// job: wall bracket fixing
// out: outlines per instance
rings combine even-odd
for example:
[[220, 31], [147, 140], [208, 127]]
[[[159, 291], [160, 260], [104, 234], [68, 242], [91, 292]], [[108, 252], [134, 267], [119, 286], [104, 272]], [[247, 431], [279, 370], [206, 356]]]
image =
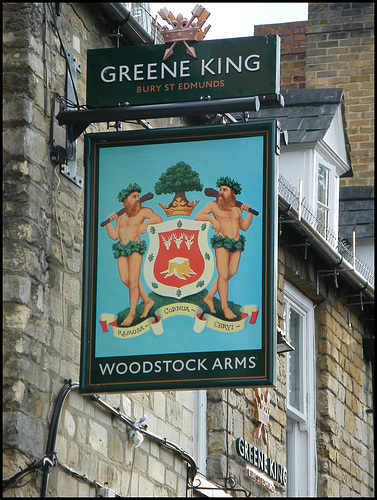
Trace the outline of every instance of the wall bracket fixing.
[[310, 245], [310, 243], [307, 237], [305, 240], [305, 243], [300, 244], [296, 244], [284, 245], [284, 248], [301, 247], [305, 247], [305, 260], [307, 260], [308, 256], [308, 248]]
[[342, 272], [347, 272], [347, 270], [345, 269], [335, 269], [333, 270], [318, 270], [316, 274], [317, 288], [317, 295], [319, 295], [319, 281], [320, 277], [331, 276], [335, 277], [334, 278], [334, 283], [336, 288], [340, 288], [339, 287], [337, 276]]
[[[77, 142], [77, 134], [75, 128], [71, 125], [66, 125], [66, 160], [65, 164], [61, 164], [60, 172], [73, 182], [79, 187], [83, 188], [83, 179], [77, 173], [77, 160], [76, 156]], [[67, 103], [76, 103], [77, 107], [79, 104], [76, 100], [76, 71], [81, 72], [81, 64], [69, 51], [62, 47], [66, 60], [67, 65], [66, 68], [66, 97]], [[63, 111], [68, 111], [70, 108], [62, 102], [60, 110]]]

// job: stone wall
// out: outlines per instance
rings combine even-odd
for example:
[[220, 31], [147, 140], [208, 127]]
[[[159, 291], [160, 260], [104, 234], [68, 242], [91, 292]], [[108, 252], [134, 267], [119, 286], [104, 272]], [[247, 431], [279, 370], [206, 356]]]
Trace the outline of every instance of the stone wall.
[[[61, 42], [81, 63], [81, 73], [77, 72], [77, 88], [80, 104], [85, 103], [86, 51], [90, 48], [114, 47], [115, 39], [106, 37], [112, 28], [104, 24], [94, 10], [93, 4], [63, 4], [59, 16], [54, 3], [4, 3], [3, 8], [3, 75], [4, 79], [3, 192], [3, 233], [4, 419], [4, 477], [9, 477], [44, 454], [55, 401], [65, 379], [78, 381], [80, 360], [83, 223], [83, 190], [59, 172], [59, 166], [51, 163], [49, 142], [65, 147], [65, 129], [53, 119], [53, 136], [50, 137], [52, 99], [55, 93], [65, 97], [66, 62], [61, 52]], [[184, 495], [186, 486], [186, 464], [179, 455], [172, 453], [147, 436], [137, 449], [128, 438], [127, 425], [119, 421], [93, 401], [74, 390], [67, 397], [60, 416], [56, 446], [57, 460], [71, 471], [56, 465], [50, 471], [47, 496], [96, 496], [95, 480], [120, 494], [138, 496], [166, 495], [175, 496]], [[105, 396], [105, 400], [133, 420], [145, 414], [149, 431], [174, 443], [192, 454], [193, 393], [177, 391]], [[21, 491], [31, 496], [41, 496], [41, 474], [36, 474], [23, 490], [9, 489], [4, 494], [15, 497]], [[83, 134], [77, 140], [77, 159], [78, 175], [84, 178], [83, 161]], [[87, 132], [107, 130], [106, 124], [90, 127]], [[72, 470], [86, 477], [88, 481], [77, 480]], [[172, 125], [170, 120], [159, 120], [159, 126]], [[59, 110], [59, 99], [56, 97], [55, 116]], [[140, 128], [131, 124], [127, 128]]]
[[373, 415], [366, 410], [373, 408], [372, 370], [371, 362], [364, 360], [362, 339], [365, 328], [359, 318], [356, 309], [352, 312], [349, 325], [347, 321], [348, 314], [346, 299], [339, 297], [339, 293], [330, 292], [328, 300], [318, 305], [316, 313], [317, 327], [317, 432], [318, 467], [319, 474], [318, 495], [323, 496], [347, 497], [352, 496], [372, 496], [374, 489], [374, 472]]
[[[316, 393], [317, 451], [318, 473], [317, 496], [322, 497], [373, 496], [374, 488], [374, 464], [373, 419], [372, 413], [368, 412], [373, 406], [373, 383], [371, 362], [364, 359], [363, 346], [363, 335], [371, 333], [362, 310], [355, 297], [350, 297], [354, 292], [340, 279], [336, 288], [333, 276], [321, 278], [318, 296], [315, 271], [316, 267], [322, 265], [320, 261], [313, 261], [308, 253], [308, 260], [303, 260], [299, 250], [286, 249], [279, 252], [280, 260], [280, 268], [285, 278], [299, 290], [315, 302], [316, 375]], [[286, 236], [280, 240], [283, 247], [291, 240]], [[349, 306], [350, 300], [357, 305]]]
[[[214, 481], [224, 487], [233, 487], [237, 489], [244, 489], [256, 497], [285, 496], [285, 487], [275, 481], [271, 480], [275, 487], [275, 493], [246, 476], [247, 462], [236, 453], [235, 443], [237, 438], [241, 437], [281, 465], [286, 466], [285, 443], [286, 412], [285, 399], [285, 358], [283, 354], [277, 358], [277, 389], [269, 388], [270, 400], [269, 404], [271, 431], [267, 433], [267, 444], [263, 443], [262, 438], [255, 438], [255, 432], [258, 424], [248, 412], [254, 408], [255, 393], [253, 389], [213, 389], [207, 391], [207, 428], [211, 430], [207, 437], [208, 454], [207, 463], [207, 474]], [[224, 478], [231, 478], [226, 484]], [[266, 389], [262, 389], [263, 394]]]

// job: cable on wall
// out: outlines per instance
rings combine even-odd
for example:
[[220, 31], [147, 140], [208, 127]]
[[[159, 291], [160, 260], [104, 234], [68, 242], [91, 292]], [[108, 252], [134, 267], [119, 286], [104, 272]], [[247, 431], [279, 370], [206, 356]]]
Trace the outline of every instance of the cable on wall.
[[[79, 388], [79, 384], [67, 379], [61, 389], [56, 401], [49, 431], [45, 454], [46, 455], [35, 464], [8, 479], [13, 481], [37, 468], [43, 468], [43, 474], [41, 494], [41, 499], [46, 497], [48, 475], [52, 466], [57, 464], [77, 477], [79, 476], [85, 480], [86, 476], [70, 469], [57, 462], [55, 447], [59, 421], [60, 416], [64, 402], [71, 390]], [[192, 483], [197, 473], [198, 468], [194, 459], [184, 450], [174, 443], [149, 431], [144, 427], [135, 422], [115, 408], [110, 406], [97, 395], [90, 395], [89, 398], [98, 403], [104, 408], [108, 410], [134, 430], [156, 441], [162, 446], [179, 455], [188, 465], [188, 480]], [[102, 486], [94, 480], [91, 484]]]
[[45, 89], [44, 98], [44, 114], [47, 115], [48, 101], [48, 78], [47, 55], [47, 48], [46, 50], [47, 44], [47, 5], [48, 4], [44, 3], [44, 27], [43, 50], [43, 56], [44, 78], [44, 91]]
[[60, 340], [59, 353], [59, 357], [57, 375], [53, 388], [51, 393], [50, 404], [51, 405], [56, 388], [59, 380], [61, 367], [62, 351], [63, 341], [65, 330], [65, 318], [64, 295], [64, 286], [65, 266], [65, 262], [63, 248], [62, 233], [57, 212], [58, 191], [60, 184], [60, 178], [58, 172], [59, 167], [58, 165], [54, 171], [58, 179], [58, 183], [55, 192], [55, 197], [54, 210], [56, 223], [58, 227], [60, 245], [62, 264], [63, 269], [62, 270], [61, 288], [62, 310], [62, 331]]
[[[46, 498], [48, 475], [52, 467], [57, 465], [67, 472], [79, 479], [97, 488], [105, 488], [102, 484], [97, 481], [90, 480], [87, 476], [71, 469], [58, 461], [56, 456], [55, 447], [59, 421], [63, 405], [66, 398], [73, 389], [79, 389], [79, 384], [70, 380], [65, 380], [64, 384], [60, 391], [56, 401], [52, 417], [44, 456], [24, 469], [9, 478], [3, 480], [3, 490], [10, 488], [15, 487], [19, 480], [30, 473], [40, 469], [43, 473], [41, 493], [41, 498]], [[89, 395], [91, 399], [113, 414], [128, 425], [132, 429], [152, 439], [157, 442], [162, 446], [179, 455], [183, 461], [187, 463], [188, 482], [192, 484], [197, 473], [198, 468], [194, 459], [184, 450], [174, 443], [147, 430], [145, 426], [141, 426], [138, 421], [134, 422], [128, 417], [115, 408], [109, 405], [97, 395]], [[20, 450], [26, 457], [25, 453]], [[128, 492], [131, 490], [129, 486]]]
[[[62, 463], [56, 458], [55, 462], [57, 466], [61, 468], [62, 470], [76, 478], [79, 481], [85, 484], [87, 484], [95, 488], [96, 488], [97, 494], [98, 495], [99, 490], [102, 489], [107, 488], [107, 483], [103, 484], [95, 480], [90, 479], [89, 477], [72, 469], [66, 465]], [[122, 497], [122, 495], [116, 494], [117, 497]]]
[[144, 428], [139, 426], [135, 426], [133, 421], [130, 418], [123, 414], [117, 409], [109, 405], [99, 397], [96, 395], [92, 395], [89, 397], [108, 410], [121, 420], [134, 429], [156, 441], [161, 445], [166, 448], [174, 452], [180, 456], [187, 463], [189, 467], [189, 477], [191, 482], [196, 475], [198, 470], [197, 464], [193, 458], [184, 450], [174, 443], [169, 441], [165, 438], [156, 435]]
[[229, 422], [229, 389], [226, 389], [226, 431], [226, 473], [225, 482], [224, 486], [227, 487], [229, 471], [229, 453], [228, 442]]
[[[14, 488], [19, 488], [24, 486], [28, 484], [33, 478], [35, 473], [39, 470], [47, 466], [48, 467], [52, 466], [53, 464], [48, 457], [44, 456], [39, 459], [17, 473], [10, 477], [3, 480], [3, 491]], [[32, 473], [34, 473], [32, 477], [24, 484], [19, 484], [19, 480]]]

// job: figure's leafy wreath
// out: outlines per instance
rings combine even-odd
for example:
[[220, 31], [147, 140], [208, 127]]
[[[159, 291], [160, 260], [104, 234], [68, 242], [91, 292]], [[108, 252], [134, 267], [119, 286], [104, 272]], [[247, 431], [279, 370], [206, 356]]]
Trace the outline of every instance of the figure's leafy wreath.
[[130, 183], [128, 187], [124, 189], [121, 190], [117, 197], [120, 203], [121, 202], [122, 203], [131, 193], [136, 191], [140, 193], [141, 193], [142, 190], [140, 186], [136, 183], [132, 184]]
[[231, 188], [237, 196], [241, 193], [242, 189], [240, 184], [234, 180], [227, 176], [225, 177], [221, 177], [217, 180], [216, 185], [219, 189], [221, 185], [222, 186], [227, 186]]

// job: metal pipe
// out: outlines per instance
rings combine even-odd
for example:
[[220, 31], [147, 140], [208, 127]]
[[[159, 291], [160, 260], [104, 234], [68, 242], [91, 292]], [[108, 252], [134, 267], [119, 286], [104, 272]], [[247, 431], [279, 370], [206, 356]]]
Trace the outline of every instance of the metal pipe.
[[59, 125], [65, 125], [88, 124], [92, 123], [116, 121], [181, 116], [195, 116], [210, 113], [219, 113], [243, 111], [245, 110], [256, 111], [260, 110], [260, 103], [259, 99], [256, 95], [255, 97], [193, 101], [178, 103], [169, 103], [148, 105], [111, 107], [82, 110], [60, 111], [56, 117], [58, 121]]
[[154, 44], [154, 39], [136, 20], [132, 15], [129, 10], [125, 7], [123, 3], [110, 3], [101, 3], [95, 4], [103, 12], [110, 22], [114, 24], [116, 28], [119, 27], [120, 32], [131, 45], [147, 45]]
[[298, 204], [299, 202], [298, 209], [298, 220], [301, 221], [302, 207], [302, 179], [299, 179], [299, 197]]

